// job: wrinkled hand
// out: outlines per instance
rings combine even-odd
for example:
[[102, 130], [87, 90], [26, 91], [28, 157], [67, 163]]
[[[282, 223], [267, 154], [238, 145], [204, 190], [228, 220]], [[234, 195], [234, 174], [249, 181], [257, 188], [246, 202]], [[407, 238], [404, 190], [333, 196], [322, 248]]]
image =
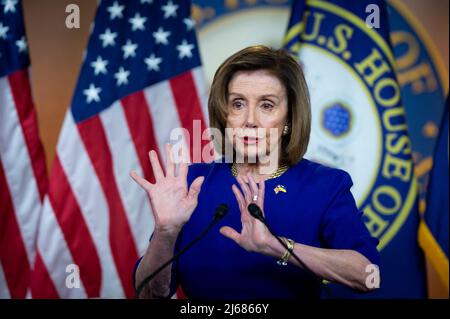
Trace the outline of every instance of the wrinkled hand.
[[[265, 184], [262, 178], [258, 185], [250, 174], [243, 177], [239, 176], [236, 178], [243, 192], [243, 194], [235, 184], [232, 185], [232, 189], [238, 203], [241, 215], [242, 229], [240, 233], [230, 227], [225, 226], [220, 229], [221, 234], [235, 241], [239, 245], [248, 251], [263, 253], [266, 253], [268, 240], [271, 239], [271, 234], [263, 223], [250, 215], [247, 208], [250, 203], [254, 203], [260, 207], [264, 216], [264, 202]], [[258, 199], [255, 202], [253, 199], [256, 194]]]
[[166, 174], [165, 176], [157, 156], [156, 152], [152, 150], [149, 154], [151, 164], [155, 179], [155, 183], [153, 184], [141, 177], [134, 171], [129, 175], [147, 192], [150, 199], [155, 221], [155, 231], [164, 232], [177, 235], [179, 231], [188, 220], [198, 204], [198, 196], [205, 177], [201, 176], [195, 179], [188, 190], [187, 181], [188, 164], [184, 161], [180, 164], [177, 177], [175, 174], [175, 167], [171, 145], [167, 144], [165, 146], [167, 156], [166, 165]]

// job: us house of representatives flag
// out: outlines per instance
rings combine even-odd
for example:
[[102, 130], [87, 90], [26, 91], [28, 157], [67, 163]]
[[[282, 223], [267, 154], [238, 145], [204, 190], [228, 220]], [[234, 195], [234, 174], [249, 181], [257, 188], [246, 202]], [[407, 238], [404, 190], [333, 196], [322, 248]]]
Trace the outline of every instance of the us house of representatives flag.
[[[121, 298], [134, 296], [133, 267], [146, 248], [153, 229], [153, 220], [150, 203], [145, 192], [128, 176], [132, 169], [149, 180], [153, 180], [147, 151], [154, 149], [159, 153], [161, 160], [165, 162], [164, 144], [169, 142], [172, 129], [182, 127], [186, 129], [186, 135], [192, 135], [194, 130], [206, 127], [206, 92], [193, 22], [190, 17], [190, 1], [102, 0], [99, 5], [71, 106], [66, 115], [58, 141], [56, 156], [51, 173], [48, 194], [45, 198], [37, 242], [38, 253], [32, 278], [32, 297], [37, 298]], [[196, 146], [191, 144], [191, 150], [195, 151]]]
[[447, 98], [441, 123], [436, 145], [433, 163], [433, 167], [431, 171], [427, 195], [427, 208], [419, 228], [419, 241], [424, 250], [427, 257], [431, 264], [435, 268], [440, 280], [448, 292], [449, 286], [449, 196], [449, 99]]
[[354, 182], [352, 192], [359, 207], [364, 213], [362, 218], [371, 234], [379, 239], [378, 249], [381, 255], [381, 288], [371, 294], [358, 294], [343, 286], [335, 284], [325, 284], [324, 297], [333, 298], [425, 298], [426, 287], [423, 254], [418, 245], [418, 228], [419, 220], [417, 196], [418, 192], [413, 166], [411, 145], [406, 120], [394, 67], [395, 63], [389, 39], [389, 23], [385, 1], [336, 0], [324, 1], [318, 0], [306, 1], [293, 1], [290, 21], [284, 40], [284, 47], [297, 57], [303, 68], [310, 91], [313, 123], [310, 143], [306, 157], [328, 165], [341, 168], [349, 172]]

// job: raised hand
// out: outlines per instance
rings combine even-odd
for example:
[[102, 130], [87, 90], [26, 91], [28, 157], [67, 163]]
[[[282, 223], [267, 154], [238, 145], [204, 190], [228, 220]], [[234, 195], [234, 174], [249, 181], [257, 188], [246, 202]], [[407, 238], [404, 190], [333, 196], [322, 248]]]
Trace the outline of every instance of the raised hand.
[[264, 215], [264, 200], [265, 186], [264, 179], [261, 179], [258, 186], [250, 173], [246, 176], [238, 176], [237, 180], [243, 192], [243, 194], [236, 185], [232, 184], [232, 189], [238, 203], [241, 215], [242, 228], [241, 233], [238, 232], [231, 227], [225, 226], [220, 229], [221, 234], [235, 241], [239, 245], [248, 251], [257, 252], [266, 254], [268, 240], [272, 238], [270, 233], [263, 223], [250, 215], [247, 208], [250, 203], [254, 203], [260, 207]]
[[158, 157], [155, 151], [150, 151], [149, 154], [151, 164], [155, 179], [155, 183], [153, 184], [141, 177], [134, 171], [130, 175], [147, 193], [150, 199], [155, 221], [155, 231], [173, 234], [177, 234], [190, 217], [197, 205], [198, 201], [198, 197], [204, 178], [203, 176], [197, 177], [192, 183], [188, 191], [187, 182], [188, 165], [184, 160], [179, 167], [178, 174], [175, 176], [175, 164], [173, 158], [172, 146], [166, 143], [165, 147], [167, 156], [166, 167], [166, 175], [162, 169]]

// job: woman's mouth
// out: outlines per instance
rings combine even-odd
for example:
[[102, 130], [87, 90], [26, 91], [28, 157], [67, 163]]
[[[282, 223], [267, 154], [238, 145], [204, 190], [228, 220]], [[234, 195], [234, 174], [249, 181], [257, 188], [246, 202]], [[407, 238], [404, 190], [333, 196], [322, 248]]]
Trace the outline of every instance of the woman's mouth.
[[259, 138], [257, 137], [244, 136], [243, 139], [243, 141], [245, 145], [249, 145], [258, 144]]

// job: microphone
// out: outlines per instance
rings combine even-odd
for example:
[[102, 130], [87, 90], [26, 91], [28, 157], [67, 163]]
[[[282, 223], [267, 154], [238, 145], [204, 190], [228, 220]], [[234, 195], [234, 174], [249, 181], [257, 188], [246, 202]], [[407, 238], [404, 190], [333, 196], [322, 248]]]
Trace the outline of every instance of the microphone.
[[228, 210], [228, 206], [225, 204], [220, 204], [216, 209], [213, 219], [207, 227], [203, 231], [200, 235], [195, 238], [188, 244], [171, 258], [163, 264], [157, 269], [145, 278], [142, 281], [139, 285], [136, 290], [136, 298], [138, 298], [142, 290], [148, 282], [149, 282], [164, 269], [175, 260], [177, 259], [191, 247], [205, 236], [215, 224], [227, 214]]
[[[247, 208], [248, 208], [249, 213], [255, 218], [259, 220], [266, 226], [269, 231], [278, 241], [287, 251], [288, 247], [284, 241], [278, 236], [277, 236], [266, 221], [260, 208], [260, 207], [253, 203], [250, 203]], [[290, 253], [307, 272], [317, 278], [317, 275], [306, 266], [294, 252], [295, 251], [291, 251]]]

